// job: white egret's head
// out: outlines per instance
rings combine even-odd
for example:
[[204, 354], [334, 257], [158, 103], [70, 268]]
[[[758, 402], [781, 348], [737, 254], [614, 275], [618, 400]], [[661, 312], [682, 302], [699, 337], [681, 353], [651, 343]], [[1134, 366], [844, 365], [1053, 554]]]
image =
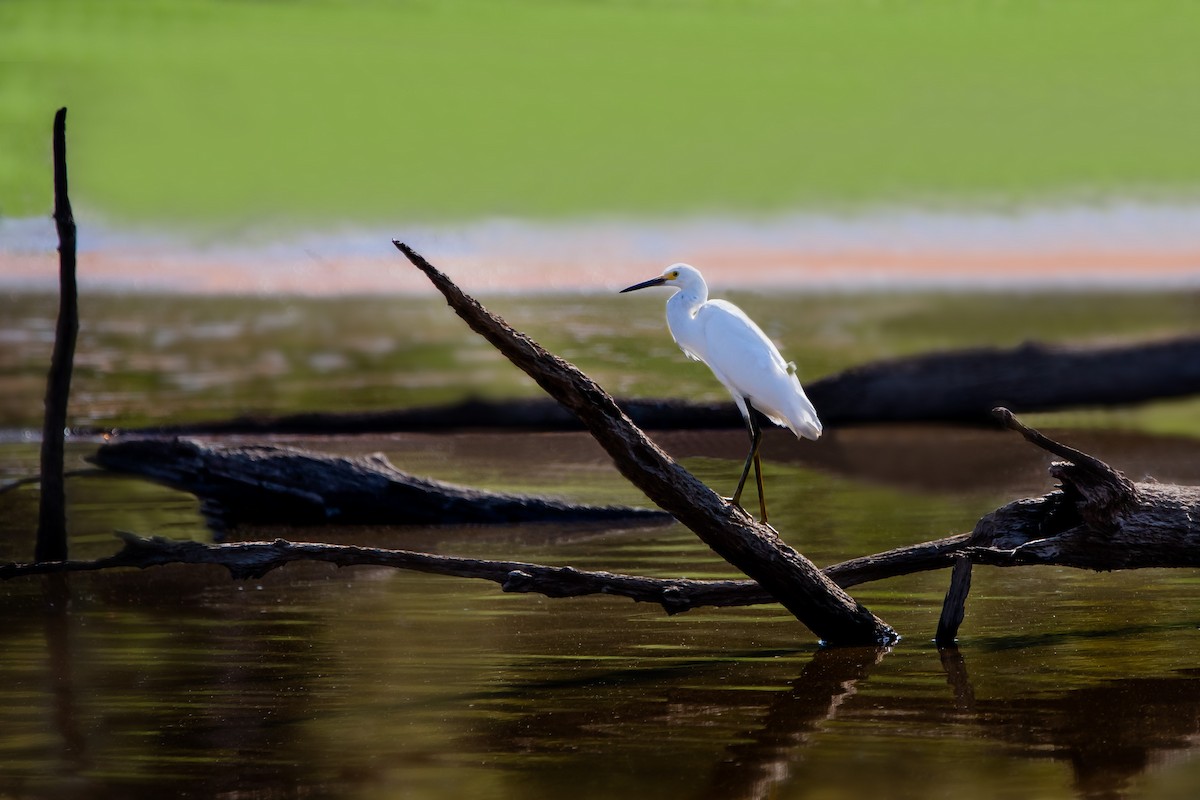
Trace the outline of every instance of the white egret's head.
[[698, 269], [687, 264], [681, 263], [676, 263], [667, 268], [660, 276], [622, 289], [619, 293], [623, 293], [656, 286], [667, 286], [685, 290], [693, 287], [704, 286], [704, 281]]

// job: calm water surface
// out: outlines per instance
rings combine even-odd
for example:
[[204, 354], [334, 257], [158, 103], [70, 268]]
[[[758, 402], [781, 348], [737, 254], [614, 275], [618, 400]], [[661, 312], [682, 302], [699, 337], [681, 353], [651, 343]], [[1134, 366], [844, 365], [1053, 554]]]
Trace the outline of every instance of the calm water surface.
[[[293, 564], [254, 582], [233, 582], [218, 568], [182, 567], [71, 576], [65, 588], [45, 579], [0, 583], [0, 797], [608, 798], [629, 795], [681, 798], [1070, 798], [1192, 798], [1200, 787], [1200, 581], [1193, 571], [1158, 570], [1096, 575], [1060, 569], [978, 569], [959, 651], [941, 654], [930, 642], [949, 575], [939, 571], [856, 588], [854, 594], [905, 635], [889, 650], [820, 650], [807, 631], [776, 606], [693, 611], [676, 617], [618, 598], [557, 599], [499, 593], [493, 584], [375, 569]], [[820, 564], [962, 531], [998, 504], [1048, 490], [1047, 459], [1010, 434], [933, 426], [838, 429], [814, 445], [770, 435], [765, 454], [774, 522], [784, 537]], [[357, 320], [359, 342], [383, 337], [386, 325], [428, 318], [429, 347], [452, 353], [457, 370], [424, 371], [416, 344], [406, 366], [379, 341], [377, 356], [361, 355], [358, 395], [351, 370], [331, 357], [312, 366], [313, 343], [347, 358], [343, 327], [275, 344], [289, 363], [312, 367], [264, 376], [243, 337], [286, 311], [273, 301], [243, 301], [234, 334], [206, 328], [209, 344], [182, 352], [163, 342], [195, 340], [197, 319], [144, 321], [149, 302], [102, 316], [110, 331], [126, 325], [125, 346], [86, 345], [74, 420], [117, 425], [174, 417], [174, 399], [201, 397], [180, 419], [242, 411], [253, 386], [272, 386], [261, 406], [332, 408], [373, 408], [389, 383], [410, 401], [452, 394], [462, 370], [504, 371], [480, 351], [458, 349], [455, 325], [422, 306], [375, 324]], [[726, 577], [734, 573], [677, 524], [629, 529], [555, 526], [241, 530], [237, 537], [349, 542], [667, 576]], [[401, 469], [490, 488], [542, 492], [593, 502], [643, 503], [585, 434], [479, 433], [276, 440], [336, 452], [385, 452]], [[114, 529], [205, 540], [209, 537], [192, 496], [126, 478], [87, 475], [69, 482], [73, 556], [111, 553]], [[38, 327], [10, 307], [4, 335], [10, 343], [0, 377], [8, 389], [0, 481], [34, 471], [38, 448], [22, 431], [36, 420]], [[1200, 483], [1197, 440], [1078, 424], [1060, 435], [1141, 478]], [[665, 433], [654, 437], [709, 484], [732, 489], [744, 447], [742, 432]], [[630, 372], [642, 327], [617, 332], [584, 315], [554, 321], [579, 340], [573, 345], [614, 377]], [[37, 492], [21, 489], [0, 495], [0, 559], [24, 560], [31, 551]], [[879, 320], [847, 300], [819, 316], [832, 337], [809, 354], [814, 376], [856, 356], [832, 321], [852, 319], [863, 337], [878, 335]], [[644, 327], [646, 358], [674, 364], [657, 315]], [[69, 462], [80, 467], [99, 440], [78, 437], [69, 446]], [[315, 377], [322, 365], [339, 379], [337, 404]], [[954, 337], [917, 325], [913, 341]], [[707, 392], [707, 375], [679, 372]], [[806, 323], [788, 322], [783, 333], [795, 336]]]

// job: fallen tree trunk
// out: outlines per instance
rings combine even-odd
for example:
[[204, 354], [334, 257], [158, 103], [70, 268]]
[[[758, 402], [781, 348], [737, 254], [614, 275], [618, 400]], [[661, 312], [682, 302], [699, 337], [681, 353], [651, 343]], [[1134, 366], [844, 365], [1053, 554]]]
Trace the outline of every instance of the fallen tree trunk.
[[[1017, 413], [1079, 407], [1118, 406], [1200, 393], [1200, 335], [1153, 342], [1074, 346], [1029, 343], [1015, 348], [980, 348], [876, 361], [807, 383], [805, 389], [826, 426], [884, 422], [944, 421], [968, 423], [990, 423], [992, 409], [1002, 405]], [[228, 420], [146, 428], [134, 432], [175, 435], [195, 433], [345, 433], [460, 430], [474, 428], [557, 430], [581, 430], [580, 420], [551, 398], [470, 400], [450, 405], [389, 411], [346, 413], [321, 412], [271, 417], [244, 417]], [[676, 400], [618, 399], [617, 404], [639, 428], [655, 430], [742, 428], [745, 424], [731, 402], [697, 403]]]
[[484, 491], [414, 476], [398, 469], [381, 454], [349, 458], [290, 448], [262, 446], [223, 447], [177, 438], [122, 440], [102, 445], [89, 460], [110, 471], [137, 475], [195, 494], [201, 500], [203, 512], [215, 530], [222, 531], [244, 524], [438, 524], [595, 521], [668, 522], [671, 516], [658, 510], [613, 506], [580, 505], [546, 498]]
[[1013, 348], [979, 348], [880, 361], [857, 367], [812, 383], [809, 394], [823, 419], [834, 425], [858, 422], [933, 421], [989, 422], [994, 408], [1005, 407], [1016, 413], [1053, 410], [1063, 408], [1125, 405], [1200, 393], [1200, 334], [1153, 342], [1110, 345], [1054, 345], [1030, 343]]
[[[936, 639], [943, 647], [952, 644], [962, 622], [974, 563], [1008, 567], [1047, 564], [1103, 571], [1147, 567], [1200, 567], [1200, 488], [1158, 484], [1133, 483], [1104, 462], [1052, 440], [1021, 424], [1007, 410], [996, 410], [1003, 425], [1022, 433], [1029, 442], [1068, 461], [1053, 464], [1050, 471], [1063, 482], [1062, 488], [1040, 497], [1018, 500], [982, 517], [972, 532], [845, 561], [822, 570], [825, 576], [843, 588], [927, 570], [955, 567]], [[654, 578], [517, 562], [491, 561], [371, 548], [277, 541], [214, 545], [120, 534], [126, 546], [113, 556], [95, 560], [0, 565], [0, 580], [26, 575], [180, 563], [220, 564], [238, 578], [254, 578], [292, 561], [313, 560], [338, 564], [380, 566], [496, 581], [505, 591], [540, 593], [552, 597], [604, 594], [659, 604], [671, 615], [702, 606], [740, 606], [777, 602], [771, 594], [753, 580], [697, 580]]]

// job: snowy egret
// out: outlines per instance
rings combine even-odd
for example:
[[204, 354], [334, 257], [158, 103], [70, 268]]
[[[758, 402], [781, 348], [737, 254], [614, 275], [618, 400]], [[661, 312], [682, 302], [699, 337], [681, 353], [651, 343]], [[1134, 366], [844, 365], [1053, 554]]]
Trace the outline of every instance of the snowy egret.
[[763, 523], [768, 520], [759, 457], [762, 432], [751, 411], [751, 406], [776, 424], [788, 428], [798, 437], [816, 440], [822, 434], [822, 426], [795, 373], [795, 365], [785, 361], [776, 347], [757, 325], [738, 307], [726, 301], [708, 299], [708, 287], [698, 269], [678, 262], [657, 277], [625, 288], [622, 293], [658, 286], [665, 286], [677, 290], [666, 302], [666, 317], [672, 337], [688, 357], [705, 363], [731, 394], [745, 421], [751, 442], [751, 448], [731, 502], [740, 507], [740, 499], [752, 463], [754, 467]]

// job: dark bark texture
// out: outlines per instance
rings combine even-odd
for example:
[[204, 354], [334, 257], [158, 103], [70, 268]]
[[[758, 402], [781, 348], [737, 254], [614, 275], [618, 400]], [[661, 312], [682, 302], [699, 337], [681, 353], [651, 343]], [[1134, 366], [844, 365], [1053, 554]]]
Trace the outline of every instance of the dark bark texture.
[[1177, 397], [1200, 393], [1200, 334], [1155, 342], [1073, 346], [1032, 343], [1013, 348], [982, 348], [915, 356], [867, 364], [812, 383], [808, 392], [822, 419], [832, 425], [862, 422], [923, 421], [986, 422], [996, 407], [1005, 407], [1016, 413], [1066, 408], [1133, 404], [1157, 398]]
[[1101, 571], [1161, 567], [1200, 567], [1200, 487], [1133, 482], [1104, 462], [1053, 440], [1022, 424], [1009, 410], [1001, 408], [993, 412], [1002, 425], [1022, 434], [1030, 443], [1067, 460], [1053, 463], [1049, 473], [1059, 481], [1060, 488], [1043, 496], [1015, 501], [981, 518], [961, 551], [970, 563], [961, 563], [955, 569], [939, 625], [937, 640], [945, 645], [957, 636], [970, 586], [970, 564], [999, 566], [1054, 565]]
[[259, 446], [224, 447], [181, 438], [121, 440], [101, 446], [91, 461], [114, 472], [138, 475], [197, 495], [212, 527], [222, 532], [244, 524], [373, 524], [418, 525], [478, 523], [627, 521], [631, 523], [670, 522], [670, 516], [658, 510], [625, 507], [580, 505], [547, 498], [491, 492], [418, 477], [399, 470], [381, 454], [350, 458], [284, 447]]
[[[367, 566], [395, 568], [448, 576], [494, 581], [506, 592], [539, 594], [555, 598], [594, 595], [618, 596], [661, 605], [669, 615], [703, 607], [728, 607], [775, 603], [775, 599], [754, 581], [657, 578], [512, 561], [484, 560], [401, 550], [283, 540], [213, 544], [118, 533], [125, 546], [114, 555], [94, 560], [0, 565], [0, 580], [29, 575], [94, 571], [119, 567], [145, 568], [170, 564], [207, 564], [223, 566], [236, 579], [254, 579], [295, 561], [318, 561], [341, 566]], [[965, 535], [913, 548], [905, 548], [836, 564], [823, 571], [840, 586], [847, 587], [892, 576], [947, 566], [946, 554], [961, 546]]]
[[896, 639], [895, 632], [820, 572], [809, 560], [782, 541], [771, 527], [758, 523], [741, 509], [725, 501], [651, 442], [626, 416], [607, 393], [574, 366], [548, 352], [484, 308], [407, 245], [395, 241], [396, 247], [431, 280], [453, 309], [473, 329], [537, 382], [548, 394], [575, 414], [613, 459], [619, 471], [653, 501], [691, 530], [720, 556], [753, 579], [823, 640], [833, 644], [873, 644]]
[[[843, 588], [921, 571], [955, 567], [937, 633], [938, 644], [951, 647], [963, 622], [973, 564], [1009, 567], [1031, 564], [1049, 564], [1096, 570], [1200, 566], [1200, 488], [1130, 482], [1104, 462], [1054, 441], [1023, 425], [1004, 409], [997, 413], [1003, 425], [1022, 433], [1032, 444], [1074, 461], [1054, 463], [1051, 470], [1063, 486], [1043, 496], [1015, 501], [981, 518], [973, 532], [857, 558], [824, 568], [823, 575]], [[279, 541], [213, 545], [121, 534], [126, 547], [115, 555], [93, 561], [42, 562], [27, 564], [0, 564], [0, 577], [183, 563], [220, 564], [238, 578], [257, 577], [295, 560], [316, 560], [337, 564], [382, 566], [496, 581], [507, 592], [538, 592], [554, 598], [603, 593], [658, 604], [672, 614], [703, 606], [738, 606], [777, 602], [772, 594], [753, 580], [697, 580], [651, 578], [520, 562], [490, 561], [373, 548]]]
[[76, 229], [68, 193], [65, 127], [66, 109], [61, 107], [55, 115], [53, 130], [54, 216], [59, 242], [59, 271], [60, 283], [59, 306], [54, 343], [44, 403], [44, 420], [41, 450], [41, 489], [35, 559], [39, 561], [59, 561], [68, 557], [64, 471], [64, 437], [75, 347], [79, 323], [76, 280]]

